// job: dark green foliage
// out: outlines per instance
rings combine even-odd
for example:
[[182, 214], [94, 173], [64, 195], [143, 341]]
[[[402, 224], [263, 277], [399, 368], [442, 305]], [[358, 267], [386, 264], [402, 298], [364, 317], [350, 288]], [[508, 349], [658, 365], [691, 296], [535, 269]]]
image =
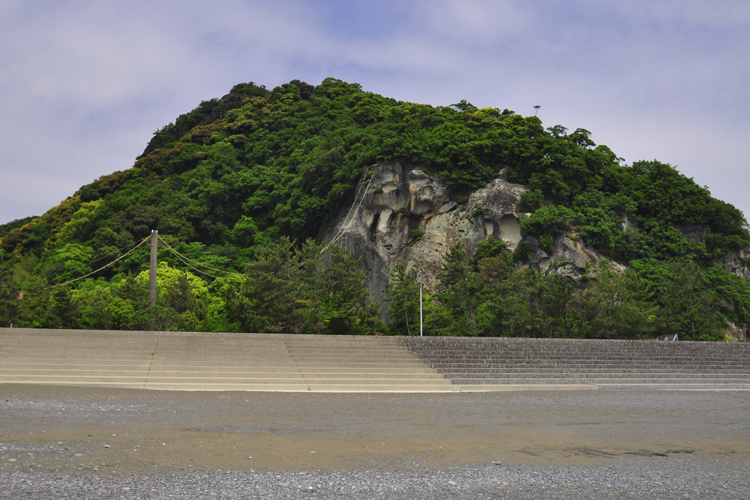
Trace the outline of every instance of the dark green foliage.
[[549, 205], [538, 209], [529, 218], [521, 220], [521, 226], [527, 234], [538, 236], [547, 235], [557, 236], [565, 232], [570, 229], [569, 221], [573, 216], [572, 212], [564, 206]]
[[405, 335], [419, 334], [419, 299], [420, 287], [414, 275], [406, 272], [403, 262], [397, 262], [393, 269], [387, 290], [388, 292], [389, 312], [391, 319], [390, 329], [392, 334]]
[[678, 333], [684, 338], [688, 338], [692, 340], [717, 340], [723, 338], [721, 330], [721, 324], [718, 317], [718, 304], [710, 292], [703, 271], [694, 263], [690, 261], [669, 263], [666, 267], [667, 277], [666, 288], [662, 301], [664, 327], [667, 333]]
[[545, 251], [548, 255], [552, 255], [554, 251], [553, 244], [554, 239], [552, 234], [544, 234], [540, 239], [538, 246], [541, 250]]
[[134, 314], [131, 320], [130, 325], [133, 330], [154, 331], [161, 331], [178, 330], [177, 326], [181, 323], [181, 318], [179, 314], [169, 307], [156, 305], [139, 311]]
[[507, 254], [507, 249], [505, 243], [491, 235], [487, 239], [477, 244], [474, 254], [471, 260], [472, 269], [477, 272], [479, 263], [484, 259], [490, 257], [496, 257]]
[[[736, 209], [711, 198], [706, 191], [668, 166], [657, 162], [640, 162], [625, 168], [607, 147], [594, 145], [587, 130], [568, 131], [559, 125], [545, 131], [538, 117], [523, 117], [508, 110], [476, 107], [464, 101], [451, 107], [435, 107], [401, 102], [363, 91], [360, 86], [329, 78], [316, 87], [296, 80], [269, 91], [252, 83], [237, 85], [224, 97], [207, 101], [158, 132], [132, 169], [104, 176], [86, 187], [67, 206], [75, 212], [86, 207], [79, 202], [101, 201], [70, 238], [85, 245], [94, 231], [106, 226], [122, 237], [143, 238], [154, 228], [185, 243], [199, 242], [208, 245], [252, 247], [283, 235], [301, 240], [319, 235], [321, 230], [352, 198], [355, 184], [373, 163], [400, 158], [441, 176], [459, 200], [491, 180], [506, 166], [509, 179], [533, 187], [522, 195], [517, 209], [536, 213], [525, 223], [529, 235], [560, 234], [578, 226], [584, 240], [621, 261], [655, 256], [663, 258], [689, 253], [706, 260], [750, 243], [741, 214]], [[59, 230], [71, 213], [9, 229], [1, 244], [8, 253], [18, 247], [42, 257], [44, 246]], [[682, 229], [703, 224], [707, 229], [699, 242], [687, 240]], [[628, 234], [620, 229], [625, 216], [633, 226]]]
[[450, 249], [440, 279], [444, 290], [438, 295], [439, 305], [436, 311], [439, 333], [446, 335], [473, 336], [537, 336], [550, 337], [583, 336], [587, 333], [582, 330], [578, 303], [581, 295], [574, 280], [557, 274], [545, 275], [528, 268], [516, 269], [512, 254], [491, 239], [479, 245], [472, 259], [468, 258], [462, 246], [456, 245]]
[[255, 261], [248, 265], [246, 277], [242, 278], [240, 286], [226, 287], [224, 297], [228, 318], [234, 329], [244, 332], [268, 332], [350, 334], [365, 334], [374, 332], [378, 304], [370, 304], [369, 295], [364, 285], [365, 273], [358, 268], [360, 260], [335, 246], [329, 248], [329, 263], [322, 267], [320, 261], [320, 247], [309, 240], [298, 249], [289, 238], [283, 237], [278, 242], [270, 243], [259, 252]]
[[524, 263], [529, 263], [531, 256], [531, 252], [533, 248], [532, 244], [527, 239], [523, 239], [522, 241], [518, 243], [516, 248], [513, 252], [512, 257], [514, 262], [519, 264]]
[[18, 295], [20, 291], [18, 285], [14, 282], [12, 272], [4, 265], [6, 260], [4, 257], [4, 252], [0, 249], [0, 327], [7, 327], [11, 325], [16, 316], [16, 312]]
[[334, 334], [370, 334], [375, 332], [378, 303], [371, 304], [367, 290], [364, 285], [365, 272], [358, 267], [362, 259], [335, 246], [330, 246], [330, 262], [324, 269], [322, 275], [322, 288], [323, 294], [321, 302], [326, 311], [325, 324], [325, 333]]
[[516, 205], [519, 212], [528, 213], [533, 212], [542, 206], [544, 199], [543, 193], [541, 191], [533, 190], [529, 190], [523, 192], [520, 196], [519, 200]]
[[11, 230], [15, 229], [20, 228], [38, 218], [33, 216], [15, 220], [5, 224], [0, 225], [0, 238], [1, 238], [8, 234]]
[[647, 304], [648, 288], [647, 282], [634, 273], [617, 274], [605, 260], [597, 271], [579, 301], [581, 305], [581, 322], [579, 328], [582, 336], [593, 338], [653, 338], [656, 326], [653, 320], [653, 312], [657, 310], [654, 304]]
[[279, 242], [270, 244], [261, 250], [257, 256], [257, 260], [249, 264], [247, 270], [247, 277], [243, 282], [242, 288], [239, 292], [232, 288], [228, 288], [226, 299], [230, 309], [229, 319], [237, 323], [240, 331], [255, 332], [292, 332], [297, 328], [297, 322], [294, 314], [297, 288], [297, 267], [301, 264], [295, 256], [293, 243], [287, 238], [282, 238]]
[[476, 314], [479, 303], [479, 289], [481, 284], [476, 273], [472, 272], [470, 260], [463, 246], [460, 242], [450, 248], [446, 256], [441, 272], [438, 276], [442, 289], [439, 298], [444, 314], [441, 318], [440, 332], [445, 335], [477, 335], [477, 319]]
[[[716, 260], [750, 244], [744, 215], [668, 165], [654, 160], [625, 166], [609, 148], [594, 143], [587, 129], [544, 128], [538, 117], [524, 117], [506, 109], [479, 108], [464, 100], [451, 106], [430, 106], [398, 101], [362, 90], [359, 84], [328, 78], [316, 87], [296, 80], [270, 90], [252, 83], [236, 85], [221, 99], [209, 99], [156, 132], [133, 168], [100, 177], [42, 216], [0, 225], [0, 322], [51, 327], [217, 329], [362, 333], [376, 329], [361, 283], [365, 276], [353, 257], [332, 248], [328, 267], [313, 256], [313, 242], [295, 246], [289, 242], [320, 238], [328, 223], [353, 200], [355, 185], [379, 162], [402, 159], [440, 177], [451, 189], [451, 197], [460, 203], [504, 170], [509, 181], [528, 186], [515, 208], [532, 216], [521, 222], [525, 234], [549, 255], [556, 237], [572, 236], [634, 270], [616, 278], [606, 269], [588, 284], [588, 296], [579, 295], [570, 281], [512, 267], [529, 263], [535, 245], [524, 237], [512, 255], [497, 241], [482, 243], [471, 258], [455, 248], [448, 254], [440, 296], [427, 299], [431, 332], [485, 335], [626, 336], [631, 334], [606, 325], [630, 325], [645, 336], [658, 329], [695, 333], [697, 338], [718, 338], [722, 319], [744, 326], [750, 323], [749, 284], [713, 265]], [[229, 272], [248, 272], [253, 279], [205, 276], [207, 283], [192, 275], [171, 273], [155, 309], [144, 304], [141, 274], [146, 268], [148, 250], [146, 244], [94, 277], [63, 288], [49, 289], [98, 268], [139, 244], [156, 228], [178, 252], [196, 261]], [[686, 331], [687, 320], [670, 311], [669, 294], [681, 287], [694, 289], [697, 315]], [[695, 262], [703, 278], [695, 284], [665, 263]], [[403, 324], [392, 324], [392, 330], [412, 332], [413, 303], [407, 301]], [[183, 261], [162, 247], [158, 260], [180, 267]], [[283, 263], [296, 262], [307, 273], [282, 274]], [[623, 298], [613, 310], [603, 307], [612, 295]], [[412, 242], [423, 236], [415, 229]], [[393, 279], [409, 282], [406, 274]], [[476, 216], [487, 209], [478, 205]]]
[[264, 86], [258, 86], [252, 82], [236, 85], [232, 88], [229, 94], [221, 99], [213, 99], [203, 102], [194, 110], [177, 118], [175, 122], [167, 125], [156, 132], [141, 156], [145, 156], [154, 150], [166, 147], [179, 139], [195, 127], [211, 123], [225, 116], [228, 111], [240, 107], [246, 99], [265, 96], [269, 93]]

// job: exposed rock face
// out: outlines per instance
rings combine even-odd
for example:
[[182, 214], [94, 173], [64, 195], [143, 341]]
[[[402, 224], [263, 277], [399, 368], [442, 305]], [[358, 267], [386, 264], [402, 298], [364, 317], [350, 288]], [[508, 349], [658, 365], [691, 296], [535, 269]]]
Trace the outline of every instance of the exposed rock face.
[[722, 266], [728, 271], [745, 279], [750, 280], [750, 249], [743, 249], [717, 261]]
[[[571, 237], [563, 235], [555, 239], [554, 246], [554, 252], [551, 260], [559, 264], [567, 261], [567, 264], [559, 266], [556, 270], [557, 273], [567, 275], [575, 279], [579, 279], [582, 271], [586, 268], [587, 264], [591, 264], [598, 267], [605, 258], [605, 257], [597, 252], [594, 248], [579, 240], [572, 239]], [[626, 271], [626, 266], [614, 261], [609, 260], [611, 268], [619, 273]], [[543, 258], [539, 260], [538, 266], [543, 270], [547, 271], [549, 259], [547, 256], [547, 263]]]
[[[386, 287], [393, 267], [397, 261], [404, 262], [408, 272], [415, 272], [427, 290], [434, 291], [438, 285], [437, 277], [449, 248], [459, 241], [463, 242], [469, 255], [473, 253], [477, 244], [491, 235], [504, 242], [510, 250], [515, 250], [523, 237], [515, 204], [525, 187], [510, 183], [501, 178], [495, 179], [486, 186], [472, 193], [465, 205], [459, 205], [449, 197], [449, 189], [439, 180], [412, 166], [391, 160], [377, 167], [371, 181], [363, 180], [358, 187], [354, 205], [345, 209], [327, 233], [325, 239], [364, 257], [364, 264], [368, 270], [368, 288], [373, 299], [381, 303], [381, 317], [387, 319]], [[530, 264], [547, 272], [556, 272], [579, 278], [588, 261], [596, 265], [604, 258], [583, 243], [564, 236], [555, 239], [552, 256], [533, 245]], [[565, 266], [552, 266], [553, 262], [568, 261]], [[622, 265], [612, 264], [617, 269], [625, 269]]]
[[[728, 271], [742, 278], [750, 280], [750, 248], [747, 248], [734, 252], [727, 256], [713, 261], [717, 264], [723, 267]], [[694, 224], [692, 225], [683, 225], [679, 228], [687, 237], [696, 242], [705, 243], [706, 238], [707, 228], [700, 225]]]

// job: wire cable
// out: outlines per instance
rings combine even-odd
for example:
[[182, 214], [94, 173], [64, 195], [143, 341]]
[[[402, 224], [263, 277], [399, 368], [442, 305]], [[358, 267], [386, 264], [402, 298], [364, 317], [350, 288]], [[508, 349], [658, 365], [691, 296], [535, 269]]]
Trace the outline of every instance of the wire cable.
[[[365, 184], [364, 181], [364, 173], [363, 178], [358, 184], [357, 190], [354, 197], [353, 202], [338, 231], [334, 237], [332, 241], [334, 241], [341, 237], [341, 236], [344, 231], [344, 226], [352, 213], [352, 211], [357, 203], [357, 199], [360, 197], [360, 193]], [[366, 188], [364, 192], [366, 193]], [[373, 174], [374, 177], [374, 171]]]
[[192, 269], [197, 272], [211, 277], [215, 279], [218, 277], [216, 276], [205, 272], [198, 269], [190, 264], [179, 255], [173, 250], [171, 251], [175, 252], [175, 256], [184, 263], [184, 264]]
[[173, 248], [158, 234], [158, 239], [179, 258], [187, 265], [193, 269], [197, 271], [212, 277], [216, 278], [216, 276], [199, 270], [187, 263], [191, 262], [199, 266], [207, 268], [220, 273], [230, 274], [237, 275], [242, 275], [239, 273], [221, 270], [196, 261], [185, 256], [180, 253]]
[[352, 209], [356, 203], [356, 196], [349, 212], [345, 218], [340, 229], [335, 237], [322, 249], [320, 253], [324, 253], [328, 248], [340, 239], [351, 226], [358, 211], [364, 201], [366, 194], [380, 167], [379, 165], [373, 172], [362, 195], [361, 199], [353, 213], [353, 214], [347, 225], [346, 221], [352, 213]]
[[128, 255], [141, 246], [141, 245], [151, 238], [148, 236], [137, 245], [129, 251], [111, 262], [100, 268], [85, 275], [75, 279], [59, 284], [53, 286], [52, 288], [59, 286], [63, 286], [72, 283], [90, 276], [114, 264]]
[[[105, 255], [105, 256], [100, 257], [89, 262], [84, 265], [88, 267], [93, 267], [93, 265], [99, 262], [108, 258], [109, 256]], [[65, 277], [69, 275], [74, 275], [76, 271], [67, 271], [63, 272], [56, 277], [59, 279]], [[122, 252], [133, 244], [132, 244], [125, 245], [117, 249], [118, 253]], [[136, 244], [140, 246], [140, 243]], [[137, 246], [133, 248], [134, 250]]]

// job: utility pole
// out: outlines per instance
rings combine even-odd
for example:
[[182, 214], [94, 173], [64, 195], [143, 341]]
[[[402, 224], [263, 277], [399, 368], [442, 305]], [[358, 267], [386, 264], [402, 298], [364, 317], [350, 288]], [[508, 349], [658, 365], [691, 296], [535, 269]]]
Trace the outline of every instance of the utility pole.
[[151, 306], [155, 306], [157, 293], [156, 294], [157, 282], [157, 250], [158, 230], [152, 230], [151, 237], [150, 269], [149, 276], [149, 291], [151, 303]]

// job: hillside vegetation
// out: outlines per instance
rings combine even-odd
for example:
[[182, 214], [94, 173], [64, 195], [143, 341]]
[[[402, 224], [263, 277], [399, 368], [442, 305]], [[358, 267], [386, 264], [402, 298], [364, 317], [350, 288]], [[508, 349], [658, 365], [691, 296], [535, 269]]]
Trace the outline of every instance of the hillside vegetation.
[[[356, 183], [378, 163], [395, 158], [414, 164], [447, 183], [459, 204], [506, 168], [508, 181], [530, 186], [519, 202], [519, 212], [532, 214], [522, 222], [525, 234], [547, 246], [557, 234], [572, 234], [630, 269], [622, 276], [604, 265], [579, 282], [554, 274], [546, 275], [524, 266], [524, 241], [513, 255], [491, 240], [471, 256], [458, 245], [447, 254], [441, 289], [426, 297], [430, 334], [607, 337], [649, 338], [661, 332], [678, 332], [690, 338], [720, 339], [730, 323], [745, 331], [750, 320], [750, 284], [714, 263], [750, 245], [747, 223], [739, 210], [717, 199], [666, 163], [647, 161], [626, 165], [606, 146], [594, 144], [587, 130], [569, 131], [558, 125], [545, 129], [539, 118], [493, 108], [478, 108], [465, 101], [444, 108], [403, 102], [361, 90], [360, 86], [329, 78], [316, 87], [297, 80], [270, 90], [252, 83], [236, 85], [224, 98], [209, 100], [156, 132], [131, 169], [104, 175], [40, 217], [0, 226], [0, 325], [51, 327], [175, 329], [215, 331], [298, 331], [310, 333], [415, 333], [415, 278], [395, 268], [391, 288], [392, 325], [379, 324], [362, 284], [366, 278], [355, 257], [333, 248], [321, 258], [322, 233], [339, 212], [351, 205]], [[147, 294], [148, 244], [134, 249], [154, 228], [161, 234], [159, 301], [151, 308]], [[132, 251], [112, 265], [84, 279], [73, 281]]]

